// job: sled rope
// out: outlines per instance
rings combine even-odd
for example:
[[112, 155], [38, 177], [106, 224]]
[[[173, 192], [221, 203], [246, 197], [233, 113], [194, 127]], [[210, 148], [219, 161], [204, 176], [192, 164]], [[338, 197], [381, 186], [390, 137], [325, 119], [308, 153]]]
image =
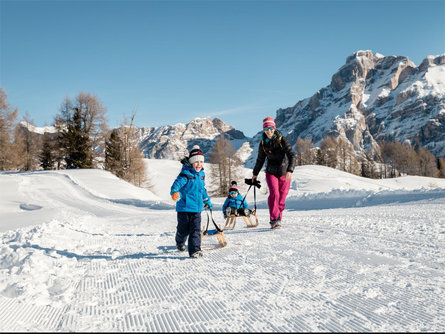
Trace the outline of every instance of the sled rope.
[[[242, 201], [243, 208], [245, 208], [245, 204], [243, 203], [245, 203], [245, 199], [252, 186], [253, 185], [250, 185]], [[254, 198], [255, 196], [255, 188], [254, 190]], [[255, 209], [256, 207], [256, 202], [255, 204]]]
[[[252, 186], [253, 185], [250, 185], [242, 201], [243, 208], [245, 208], [245, 199]], [[256, 205], [256, 187], [254, 187], [254, 203], [255, 213], [257, 208]]]
[[255, 213], [257, 208], [256, 205], [256, 187], [261, 188], [260, 181], [252, 181], [252, 179], [245, 179], [245, 183], [250, 185], [243, 199], [242, 204], [244, 208], [246, 206], [244, 205], [245, 199], [252, 186], [254, 186], [254, 205]]
[[[207, 217], [207, 222], [205, 230], [202, 231], [201, 236], [201, 241], [204, 236], [211, 236], [216, 235], [216, 237], [221, 247], [227, 246], [227, 242], [224, 235], [223, 231], [215, 222], [213, 218], [212, 210], [209, 208], [209, 210], [207, 211], [206, 209]], [[210, 220], [210, 216], [215, 227], [215, 230], [209, 231], [208, 230]], [[210, 215], [209, 215], [208, 211], [209, 211], [210, 211]]]
[[[213, 218], [212, 210], [209, 207], [209, 210], [206, 210], [205, 210], [207, 214], [207, 222], [205, 230], [204, 229], [203, 234], [207, 234], [208, 229], [210, 220], [210, 216], [211, 216], [212, 223], [213, 223], [217, 232], [223, 232], [223, 228], [222, 230], [215, 222]], [[209, 217], [209, 212], [210, 211], [210, 215]]]

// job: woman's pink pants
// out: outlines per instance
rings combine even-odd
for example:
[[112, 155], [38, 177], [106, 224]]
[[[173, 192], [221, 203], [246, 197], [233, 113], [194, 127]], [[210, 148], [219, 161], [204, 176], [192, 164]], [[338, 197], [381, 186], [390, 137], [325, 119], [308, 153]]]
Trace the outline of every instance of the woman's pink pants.
[[279, 219], [281, 220], [283, 212], [285, 208], [285, 200], [290, 188], [290, 181], [286, 181], [286, 175], [283, 175], [279, 178], [271, 174], [266, 173], [266, 181], [268, 185], [270, 193], [268, 200], [269, 211], [271, 220]]

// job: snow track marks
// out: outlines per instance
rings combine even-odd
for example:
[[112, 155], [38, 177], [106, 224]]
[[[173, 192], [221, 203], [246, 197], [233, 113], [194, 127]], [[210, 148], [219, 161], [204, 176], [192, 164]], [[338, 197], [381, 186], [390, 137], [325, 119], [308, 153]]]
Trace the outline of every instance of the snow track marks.
[[[175, 213], [154, 211], [139, 216], [104, 218], [81, 216], [41, 225], [37, 228], [23, 230], [19, 235], [3, 235], [3, 252], [13, 259], [6, 269], [13, 276], [17, 266], [22, 270], [29, 261], [46, 259], [48, 268], [61, 268], [50, 277], [36, 277], [36, 287], [48, 288], [44, 298], [31, 289], [20, 292], [20, 280], [23, 276], [17, 277], [16, 294], [7, 296], [3, 286], [0, 298], [0, 329], [4, 331], [136, 331], [164, 332], [259, 331], [442, 331], [445, 322], [444, 291], [445, 252], [443, 247], [445, 207], [444, 200], [392, 206], [295, 212], [287, 212], [281, 230], [272, 231], [262, 222], [258, 228], [250, 229], [240, 226], [235, 230], [225, 231], [228, 247], [217, 248], [217, 240], [210, 237], [203, 240], [204, 258], [191, 260], [186, 252], [180, 253], [174, 247]], [[406, 210], [416, 211], [420, 218], [415, 222], [403, 219]], [[24, 302], [23, 295], [35, 293], [35, 303]], [[64, 280], [58, 285], [53, 283], [56, 277]], [[259, 216], [267, 216], [266, 210], [259, 210]], [[67, 273], [78, 273], [71, 277]]]

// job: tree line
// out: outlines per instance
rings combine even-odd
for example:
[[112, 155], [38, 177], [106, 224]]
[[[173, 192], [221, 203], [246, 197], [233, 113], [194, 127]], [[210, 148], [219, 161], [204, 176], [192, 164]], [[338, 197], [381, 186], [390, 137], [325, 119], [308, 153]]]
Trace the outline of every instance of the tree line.
[[123, 179], [138, 186], [146, 185], [147, 181], [142, 153], [139, 147], [133, 126], [134, 112], [131, 118], [131, 122], [124, 120], [120, 127], [112, 130], [108, 128], [105, 116], [106, 110], [97, 97], [89, 93], [80, 93], [73, 99], [67, 97], [62, 103], [59, 111], [54, 120], [55, 132], [46, 132], [42, 135], [35, 134], [33, 121], [27, 113], [20, 124], [17, 123], [18, 110], [8, 103], [6, 93], [0, 86], [0, 170], [28, 171], [41, 169], [46, 170], [86, 168], [103, 168]]
[[[97, 97], [88, 93], [79, 93], [74, 99], [66, 98], [62, 103], [59, 111], [54, 120], [55, 133], [47, 132], [40, 136], [33, 131], [34, 124], [27, 113], [24, 118], [21, 127], [15, 122], [19, 111], [9, 105], [5, 91], [0, 86], [0, 170], [10, 170], [27, 171], [41, 169], [45, 170], [83, 168], [104, 168], [119, 177], [135, 185], [149, 187], [150, 183], [146, 175], [143, 157], [133, 124], [135, 112], [129, 120], [125, 119], [120, 127], [112, 130], [108, 129], [105, 116], [106, 110]], [[389, 178], [404, 175], [415, 175], [433, 177], [445, 177], [445, 158], [437, 158], [429, 151], [421, 146], [415, 149], [408, 143], [379, 141], [380, 152], [372, 157], [355, 151], [353, 145], [343, 137], [327, 137], [321, 141], [320, 147], [314, 147], [310, 139], [298, 138], [294, 147], [297, 157], [297, 165], [322, 165], [369, 178]], [[216, 140], [209, 157], [209, 161], [212, 165], [209, 172], [209, 177], [217, 187], [212, 192], [216, 195], [226, 195], [232, 180], [241, 180], [243, 175], [243, 162], [236, 154], [228, 136], [222, 133]]]
[[[326, 136], [321, 142], [319, 147], [315, 147], [310, 139], [298, 138], [294, 146], [298, 166], [307, 165], [321, 165], [341, 170], [353, 174], [369, 178], [391, 178], [403, 175], [412, 175], [432, 177], [445, 177], [445, 158], [435, 158], [432, 153], [423, 147], [415, 149], [408, 143], [379, 141], [380, 154], [373, 157], [363, 154], [358, 154], [354, 149], [352, 144], [343, 137], [334, 137]], [[231, 180], [241, 180], [243, 163], [234, 153], [234, 149], [229, 138], [222, 132], [214, 145], [209, 161], [212, 165], [210, 172], [210, 176], [213, 180], [217, 180], [217, 187], [213, 191], [214, 195], [223, 196], [227, 195]]]
[[430, 151], [423, 147], [419, 147], [416, 149], [408, 142], [403, 143], [398, 141], [390, 142], [382, 141], [378, 142], [380, 153], [376, 154], [372, 157], [362, 153], [357, 153], [351, 143], [343, 137], [336, 138], [327, 136], [321, 142], [319, 147], [314, 147], [310, 139], [306, 139], [298, 138], [295, 147], [297, 158], [297, 165], [309, 165], [313, 164], [326, 166], [369, 178], [391, 178], [403, 175], [412, 175], [432, 177], [445, 177], [445, 159], [442, 157], [436, 158]]

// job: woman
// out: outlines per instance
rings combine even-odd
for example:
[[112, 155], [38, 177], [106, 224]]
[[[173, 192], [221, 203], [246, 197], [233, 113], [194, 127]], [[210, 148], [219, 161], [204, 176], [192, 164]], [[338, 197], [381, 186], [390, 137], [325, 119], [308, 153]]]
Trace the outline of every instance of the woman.
[[274, 119], [270, 117], [266, 117], [263, 121], [263, 132], [261, 142], [259, 146], [257, 160], [253, 171], [252, 182], [256, 179], [267, 157], [266, 174], [266, 180], [269, 188], [270, 194], [268, 198], [268, 202], [271, 228], [274, 229], [281, 227], [282, 212], [285, 210], [285, 200], [289, 190], [293, 172], [296, 162], [296, 157], [289, 142], [276, 128]]

